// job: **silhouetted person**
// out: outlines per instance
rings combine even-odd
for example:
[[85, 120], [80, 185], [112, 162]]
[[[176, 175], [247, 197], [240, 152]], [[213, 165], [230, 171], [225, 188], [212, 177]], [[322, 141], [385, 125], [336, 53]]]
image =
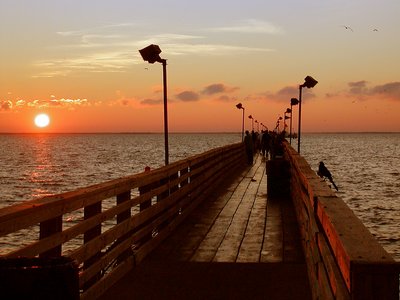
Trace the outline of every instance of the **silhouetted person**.
[[269, 150], [270, 146], [270, 142], [271, 138], [269, 133], [267, 129], [262, 135], [261, 144], [262, 153], [264, 157], [265, 156], [268, 157]]
[[338, 188], [334, 182], [332, 176], [330, 172], [326, 167], [322, 161], [319, 164], [319, 166], [317, 174], [322, 178], [326, 177], [332, 184], [337, 191], [338, 191]]
[[253, 139], [248, 130], [246, 130], [246, 134], [244, 140], [247, 157], [248, 163], [250, 165], [254, 164], [253, 163], [253, 149], [254, 151]]

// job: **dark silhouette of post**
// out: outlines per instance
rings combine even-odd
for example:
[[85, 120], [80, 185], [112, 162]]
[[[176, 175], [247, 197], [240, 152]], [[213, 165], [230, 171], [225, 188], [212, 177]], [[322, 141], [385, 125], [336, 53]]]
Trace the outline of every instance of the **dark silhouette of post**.
[[163, 97], [164, 102], [164, 130], [165, 150], [165, 165], [169, 165], [169, 150], [168, 131], [168, 122], [167, 101], [167, 75], [166, 66], [167, 64], [166, 59], [162, 59], [163, 71]]
[[235, 106], [239, 109], [242, 109], [243, 110], [242, 115], [242, 143], [244, 140], [244, 121], [245, 109], [241, 103], [239, 103]]
[[291, 145], [292, 133], [292, 118], [293, 110], [293, 106], [298, 105], [299, 101], [297, 98], [291, 98], [291, 106], [290, 111], [291, 109], [290, 115], [291, 113], [290, 120], [290, 136], [289, 141], [290, 139], [290, 143]]
[[252, 115], [249, 115], [248, 118], [252, 120], [252, 131], [254, 131], [254, 119]]
[[139, 51], [143, 59], [148, 62], [152, 64], [156, 62], [162, 63], [163, 67], [163, 85], [164, 107], [164, 129], [165, 151], [165, 165], [169, 165], [169, 158], [168, 127], [168, 123], [167, 100], [167, 76], [166, 67], [167, 63], [166, 59], [163, 59], [158, 55], [162, 52], [158, 45], [152, 44], [140, 50]]
[[301, 85], [299, 85], [299, 111], [298, 130], [298, 152], [300, 155], [301, 136], [301, 112], [302, 94], [302, 89], [303, 87], [312, 88], [319, 82], [310, 76], [308, 76], [305, 78], [305, 82]]

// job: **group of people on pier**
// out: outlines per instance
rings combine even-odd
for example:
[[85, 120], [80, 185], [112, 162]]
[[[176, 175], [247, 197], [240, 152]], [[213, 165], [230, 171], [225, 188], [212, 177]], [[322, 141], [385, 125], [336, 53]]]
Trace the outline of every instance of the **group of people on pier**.
[[261, 133], [255, 132], [254, 129], [251, 133], [246, 129], [244, 140], [246, 151], [248, 164], [251, 165], [253, 164], [253, 158], [255, 154], [260, 153], [264, 158], [269, 159], [274, 159], [276, 155], [280, 155], [283, 150], [282, 146], [282, 142], [286, 134], [285, 130], [279, 133], [275, 131], [262, 130]]

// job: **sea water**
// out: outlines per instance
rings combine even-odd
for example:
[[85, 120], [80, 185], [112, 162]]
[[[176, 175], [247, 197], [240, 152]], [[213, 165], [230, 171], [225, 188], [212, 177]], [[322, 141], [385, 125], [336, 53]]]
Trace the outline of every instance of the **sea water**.
[[[113, 179], [142, 172], [146, 166], [154, 169], [164, 165], [164, 134], [0, 134], [0, 208], [44, 196], [68, 191]], [[339, 189], [337, 195], [343, 199], [384, 247], [396, 260], [400, 261], [400, 133], [341, 134], [303, 134], [301, 141], [301, 155], [305, 157], [312, 169], [317, 170], [319, 161], [323, 161], [330, 171]], [[241, 141], [241, 133], [207, 133], [185, 134], [169, 134], [169, 145], [170, 163], [211, 149]], [[297, 150], [297, 140], [292, 140], [292, 146]]]

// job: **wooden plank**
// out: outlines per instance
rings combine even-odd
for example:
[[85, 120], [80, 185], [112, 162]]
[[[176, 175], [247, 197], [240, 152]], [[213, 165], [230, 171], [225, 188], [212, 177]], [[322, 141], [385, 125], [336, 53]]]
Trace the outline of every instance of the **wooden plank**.
[[354, 273], [358, 265], [365, 266], [369, 265], [374, 266], [380, 266], [381, 272], [385, 273], [385, 269], [389, 273], [396, 267], [396, 263], [393, 259], [383, 248], [344, 202], [341, 198], [322, 197], [318, 197], [318, 202], [317, 215], [338, 263], [340, 269], [349, 290], [353, 291], [351, 281], [356, 280], [357, 274]]
[[283, 239], [282, 220], [282, 216], [281, 207], [278, 199], [269, 199], [267, 203], [266, 220], [266, 224], [264, 242], [260, 258], [261, 262], [283, 262]]
[[334, 261], [333, 255], [330, 250], [327, 242], [325, 236], [321, 233], [317, 233], [317, 242], [326, 271], [328, 278], [330, 287], [335, 298], [339, 300], [350, 300], [350, 295], [348, 290], [341, 275], [335, 260]]
[[242, 243], [240, 246], [237, 262], [256, 263], [260, 262], [260, 255], [261, 257], [265, 228], [265, 224], [267, 208], [267, 203], [266, 194], [260, 196], [260, 189], [266, 188], [266, 184], [263, 180], [265, 168], [261, 170], [262, 176], [258, 187], [257, 194], [255, 200], [254, 205], [251, 211], [250, 217]]

